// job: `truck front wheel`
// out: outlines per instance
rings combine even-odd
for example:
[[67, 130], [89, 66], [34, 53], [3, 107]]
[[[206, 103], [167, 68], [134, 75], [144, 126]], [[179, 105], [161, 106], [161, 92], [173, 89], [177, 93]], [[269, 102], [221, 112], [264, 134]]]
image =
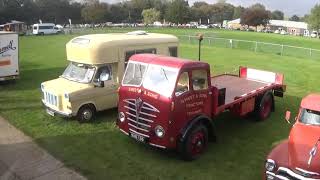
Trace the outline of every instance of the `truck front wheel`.
[[183, 141], [180, 147], [180, 152], [184, 160], [194, 160], [198, 158], [207, 148], [208, 144], [208, 131], [206, 127], [204, 125], [200, 124], [201, 125], [197, 125], [189, 132], [188, 133], [186, 139]]
[[91, 105], [85, 105], [81, 107], [78, 112], [77, 117], [77, 118], [80, 123], [84, 123], [89, 122], [93, 120], [95, 116], [95, 112], [96, 112], [94, 107]]
[[258, 120], [263, 120], [267, 119], [270, 115], [272, 110], [273, 102], [273, 97], [272, 93], [266, 93], [262, 98], [260, 102], [256, 108], [256, 112], [255, 113], [257, 117]]

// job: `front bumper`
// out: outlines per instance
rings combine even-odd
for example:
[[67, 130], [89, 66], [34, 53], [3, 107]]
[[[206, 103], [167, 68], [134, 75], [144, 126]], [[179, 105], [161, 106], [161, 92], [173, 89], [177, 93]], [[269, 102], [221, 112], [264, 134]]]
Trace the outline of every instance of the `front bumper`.
[[19, 79], [19, 76], [17, 75], [12, 76], [0, 77], [0, 81], [7, 81]]
[[[45, 108], [50, 111], [53, 112], [53, 116], [57, 115], [56, 114], [60, 116], [69, 118], [73, 116], [71, 112], [69, 113], [64, 112], [53, 109], [48, 106], [44, 100], [42, 100], [42, 103]], [[50, 115], [52, 115], [51, 113]]]

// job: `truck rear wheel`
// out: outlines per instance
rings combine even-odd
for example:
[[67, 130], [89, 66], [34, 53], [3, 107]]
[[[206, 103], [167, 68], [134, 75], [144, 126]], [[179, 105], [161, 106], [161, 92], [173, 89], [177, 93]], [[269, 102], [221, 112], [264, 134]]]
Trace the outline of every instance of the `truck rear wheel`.
[[204, 125], [200, 124], [201, 125], [197, 125], [188, 133], [186, 138], [184, 142], [183, 141], [180, 147], [180, 152], [183, 158], [183, 159], [191, 161], [196, 159], [207, 149], [208, 143], [208, 131], [206, 127]]
[[261, 99], [261, 100], [256, 107], [255, 113], [256, 115], [257, 120], [261, 121], [267, 119], [270, 115], [272, 110], [273, 102], [273, 96], [271, 92], [267, 92]]
[[77, 117], [77, 118], [80, 123], [84, 123], [92, 121], [94, 119], [96, 111], [94, 107], [91, 105], [85, 105], [81, 107], [78, 112]]

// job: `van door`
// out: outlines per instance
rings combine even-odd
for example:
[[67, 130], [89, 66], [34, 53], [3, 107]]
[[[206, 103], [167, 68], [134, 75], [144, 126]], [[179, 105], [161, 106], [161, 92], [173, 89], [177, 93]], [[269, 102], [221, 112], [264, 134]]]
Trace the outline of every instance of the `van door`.
[[113, 77], [113, 69], [117, 67], [110, 65], [112, 64], [107, 64], [109, 65], [105, 65], [98, 68], [94, 81], [101, 81], [104, 83], [104, 87], [95, 87], [93, 92], [97, 110], [99, 111], [112, 108], [117, 107], [118, 96], [117, 91], [118, 87], [116, 81], [117, 77]]

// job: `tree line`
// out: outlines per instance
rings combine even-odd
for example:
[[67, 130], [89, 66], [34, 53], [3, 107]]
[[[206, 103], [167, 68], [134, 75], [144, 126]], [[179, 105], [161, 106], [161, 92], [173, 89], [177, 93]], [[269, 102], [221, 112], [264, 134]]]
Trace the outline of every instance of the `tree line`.
[[[205, 2], [195, 2], [191, 7], [187, 0], [135, 0], [125, 1], [114, 4], [110, 4], [96, 0], [84, 0], [80, 2], [72, 0], [0, 0], [0, 24], [14, 20], [24, 21], [28, 24], [38, 23], [40, 19], [43, 22], [52, 22], [58, 24], [67, 24], [69, 19], [74, 23], [102, 23], [106, 22], [121, 23], [144, 23], [148, 24], [157, 21], [164, 21], [179, 24], [184, 24], [193, 21], [200, 22], [203, 24], [212, 24], [217, 23], [221, 24], [225, 20], [231, 20], [241, 18], [241, 24], [254, 25], [265, 24], [270, 19], [284, 20], [284, 13], [278, 10], [272, 12], [268, 10], [261, 4], [256, 4], [247, 8], [240, 6], [235, 6], [226, 2], [225, 0], [220, 0], [212, 5]], [[296, 15], [290, 18], [296, 21], [305, 20], [305, 17], [300, 17]]]

